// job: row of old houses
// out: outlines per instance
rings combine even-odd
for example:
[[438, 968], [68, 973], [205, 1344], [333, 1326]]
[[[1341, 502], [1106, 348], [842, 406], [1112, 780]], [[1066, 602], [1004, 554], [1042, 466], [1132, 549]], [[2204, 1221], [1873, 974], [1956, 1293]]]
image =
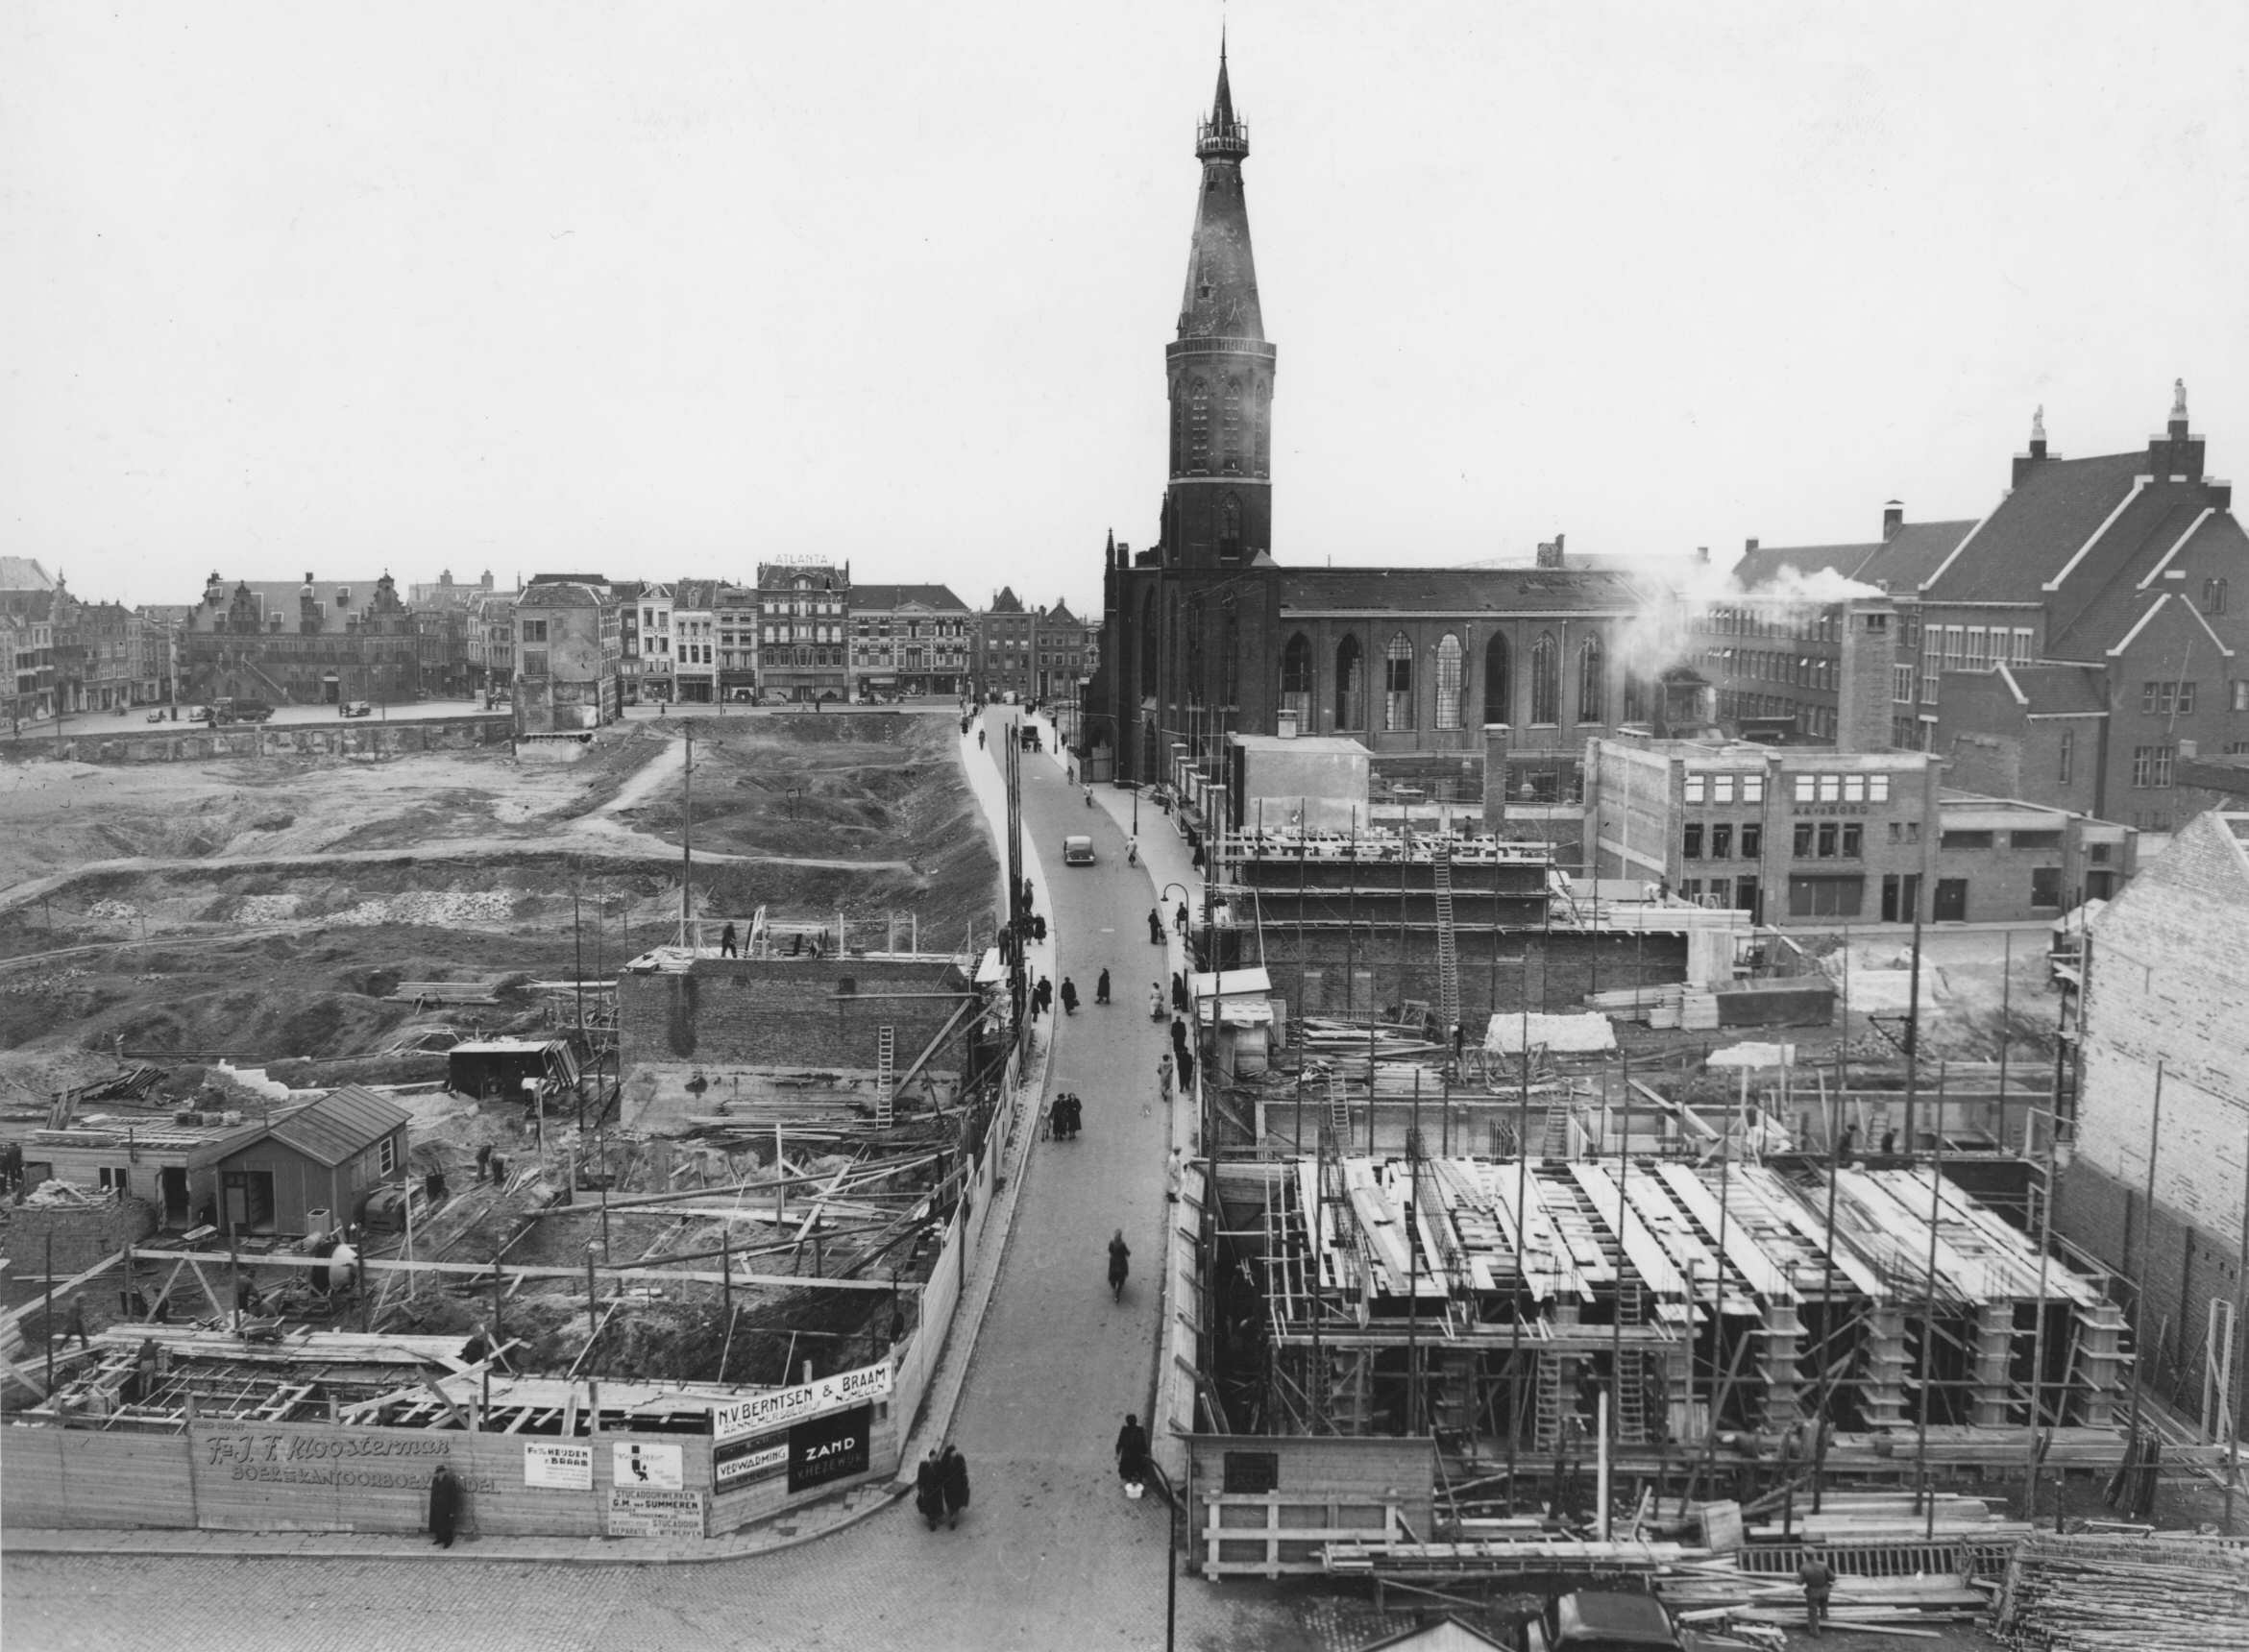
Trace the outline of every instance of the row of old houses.
[[134, 707], [160, 705], [170, 697], [178, 668], [179, 610], [131, 608], [113, 601], [86, 601], [71, 592], [61, 575], [50, 575], [36, 558], [0, 556], [0, 704], [12, 732], [63, 714], [130, 712]]

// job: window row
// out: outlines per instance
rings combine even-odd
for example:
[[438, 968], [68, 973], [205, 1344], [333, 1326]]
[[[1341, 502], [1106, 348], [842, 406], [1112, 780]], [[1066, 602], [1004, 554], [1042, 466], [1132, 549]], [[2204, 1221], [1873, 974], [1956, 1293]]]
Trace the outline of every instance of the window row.
[[[1422, 712], [1415, 673], [1422, 661], [1406, 632], [1393, 633], [1380, 659], [1379, 697], [1370, 700], [1369, 664], [1357, 636], [1345, 636], [1336, 646], [1333, 668], [1334, 726], [1339, 729], [1413, 730]], [[1430, 704], [1435, 729], [1455, 731], [1466, 725], [1466, 650], [1457, 635], [1447, 633], [1427, 653], [1431, 675]], [[1557, 726], [1563, 719], [1563, 647], [1552, 632], [1544, 632], [1528, 650], [1528, 722]], [[1575, 692], [1572, 720], [1581, 724], [1606, 721], [1606, 657], [1600, 638], [1587, 637], [1577, 645], [1571, 670]], [[1484, 645], [1481, 723], [1512, 722], [1515, 697], [1512, 652], [1504, 636], [1495, 636]], [[1282, 651], [1281, 704], [1308, 722], [1313, 693], [1313, 666], [1310, 641], [1299, 632]]]
[[1797, 803], [1871, 802], [1888, 802], [1891, 795], [1891, 775], [1887, 773], [1798, 773], [1793, 777], [1793, 800]]
[[1688, 804], [1713, 803], [1727, 804], [1739, 799], [1742, 803], [1762, 803], [1766, 794], [1766, 776], [1762, 773], [1710, 773], [1689, 770], [1683, 777], [1683, 799]]
[[1681, 854], [1683, 859], [1723, 861], [1734, 859], [1758, 860], [1762, 853], [1762, 828], [1759, 824], [1694, 823], [1683, 827]]

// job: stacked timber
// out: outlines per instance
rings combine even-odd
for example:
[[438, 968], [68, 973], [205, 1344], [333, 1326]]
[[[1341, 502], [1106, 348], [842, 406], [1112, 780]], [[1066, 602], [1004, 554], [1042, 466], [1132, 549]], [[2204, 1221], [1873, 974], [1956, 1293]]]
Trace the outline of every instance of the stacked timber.
[[1681, 995], [1679, 1027], [1683, 1031], [1716, 1031], [1720, 1025], [1717, 994], [1705, 992], [1686, 992]]
[[2044, 1536], [2028, 1538], [2011, 1562], [1992, 1616], [1992, 1632], [2013, 1646], [2057, 1652], [2198, 1652], [2249, 1645], [2249, 1549], [2218, 1541], [2181, 1537]]
[[[1983, 1499], [1970, 1495], [1932, 1493], [1919, 1503], [1911, 1493], [1843, 1493], [1828, 1491], [1821, 1495], [1820, 1513], [1809, 1513], [1809, 1497], [1799, 1494], [1788, 1525], [1795, 1539], [1807, 1543], [1841, 1543], [1883, 1542], [1917, 1543], [1933, 1533], [1938, 1541], [1962, 1539], [2007, 1539], [2028, 1534], [2028, 1523], [1998, 1518]], [[1778, 1536], [1781, 1520], [1774, 1515], [1757, 1529], [1762, 1536]]]

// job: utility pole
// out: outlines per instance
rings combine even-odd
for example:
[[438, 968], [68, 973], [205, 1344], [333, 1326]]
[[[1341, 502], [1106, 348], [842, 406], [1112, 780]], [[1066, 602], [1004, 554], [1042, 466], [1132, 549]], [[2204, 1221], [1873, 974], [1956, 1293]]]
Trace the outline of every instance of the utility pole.
[[1909, 980], [1909, 1000], [1905, 1034], [1905, 1052], [1908, 1063], [1904, 1110], [1905, 1145], [1909, 1154], [1916, 1151], [1918, 1142], [1917, 1122], [1919, 996], [1922, 930], [1920, 883], [1917, 877], [1914, 885], [1913, 911], [1913, 935]]
[[683, 862], [679, 943], [683, 947], [691, 946], [692, 852], [692, 810], [693, 731], [692, 721], [683, 719], [685, 740], [685, 761], [683, 770], [683, 808], [682, 818]]

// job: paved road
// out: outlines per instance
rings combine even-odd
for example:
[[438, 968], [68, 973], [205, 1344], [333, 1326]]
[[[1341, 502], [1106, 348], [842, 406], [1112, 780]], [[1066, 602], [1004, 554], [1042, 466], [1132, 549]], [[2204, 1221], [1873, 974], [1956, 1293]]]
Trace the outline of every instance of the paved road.
[[[1165, 1123], [1153, 1082], [1161, 1032], [1145, 1014], [1146, 984], [1173, 965], [1147, 938], [1143, 917], [1155, 895], [1145, 871], [1124, 867], [1124, 838], [1104, 809], [1088, 810], [1048, 756], [1023, 762], [1025, 832], [1043, 868], [1060, 971], [1077, 980], [1087, 1007], [1054, 1028], [1049, 1088], [1085, 1098], [1086, 1131], [1075, 1143], [1033, 1142], [1006, 1259], [952, 1433], [972, 1463], [973, 1503], [959, 1531], [927, 1532], [905, 1502], [831, 1538], [775, 1555], [706, 1566], [637, 1568], [262, 1559], [243, 1562], [20, 1557], [4, 1566], [7, 1634], [10, 1651], [140, 1646], [311, 1651], [429, 1640], [494, 1648], [1163, 1648], [1168, 1558], [1161, 1503], [1125, 1499], [1109, 1448], [1125, 1411], [1147, 1414], [1155, 1348]], [[1306, 1591], [1179, 1580], [1176, 1645], [1219, 1651], [1358, 1645], [1381, 1621]], [[1134, 1250], [1134, 1275], [1120, 1304], [1104, 1285], [1107, 1236], [1120, 1227]], [[1078, 831], [1095, 836], [1100, 861], [1092, 869], [1061, 866], [1060, 838]], [[1117, 1005], [1092, 1008], [1093, 982], [1105, 961], [1112, 970]]]

